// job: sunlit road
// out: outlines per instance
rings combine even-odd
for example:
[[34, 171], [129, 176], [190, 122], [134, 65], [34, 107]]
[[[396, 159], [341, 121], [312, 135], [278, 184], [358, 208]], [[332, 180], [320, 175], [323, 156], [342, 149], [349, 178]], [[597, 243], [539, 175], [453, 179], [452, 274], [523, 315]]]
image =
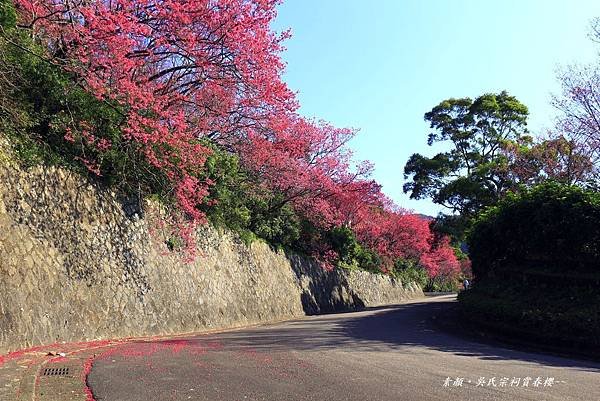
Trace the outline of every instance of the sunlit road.
[[420, 300], [397, 306], [354, 313], [321, 316], [264, 327], [191, 338], [123, 345], [106, 352], [96, 360], [88, 381], [97, 401], [208, 400], [212, 401], [283, 400], [501, 400], [600, 400], [600, 364], [517, 351], [473, 342], [435, 329], [429, 321], [435, 314], [442, 318], [454, 300], [451, 295]]

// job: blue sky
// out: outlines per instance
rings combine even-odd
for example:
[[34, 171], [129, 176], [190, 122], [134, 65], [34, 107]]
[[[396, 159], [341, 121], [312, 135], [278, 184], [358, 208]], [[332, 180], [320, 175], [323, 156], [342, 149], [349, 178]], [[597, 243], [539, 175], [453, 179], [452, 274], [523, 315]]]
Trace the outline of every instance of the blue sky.
[[400, 206], [433, 215], [442, 209], [426, 200], [414, 201], [402, 193], [403, 167], [411, 153], [432, 154], [436, 151], [425, 144], [428, 128], [422, 115], [442, 100], [451, 97], [474, 97], [487, 92], [497, 92], [506, 89], [530, 108], [530, 129], [534, 134], [551, 125], [554, 112], [549, 103], [550, 94], [559, 90], [555, 76], [557, 65], [592, 60], [600, 49], [587, 38], [590, 20], [600, 15], [600, 0], [510, 0], [496, 1], [454, 0], [287, 0], [278, 8], [279, 14], [273, 26], [276, 30], [291, 28], [293, 37], [286, 42], [287, 51], [282, 55], [288, 64], [284, 78], [292, 89], [298, 91], [302, 114], [331, 122], [337, 126], [359, 128], [361, 133], [350, 144], [358, 160], [367, 159], [375, 163], [375, 179], [383, 185], [383, 191]]

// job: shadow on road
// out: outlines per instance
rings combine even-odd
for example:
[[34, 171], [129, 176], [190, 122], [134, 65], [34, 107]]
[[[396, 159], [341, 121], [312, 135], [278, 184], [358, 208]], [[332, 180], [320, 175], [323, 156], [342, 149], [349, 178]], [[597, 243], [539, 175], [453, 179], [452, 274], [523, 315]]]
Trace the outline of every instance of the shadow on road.
[[441, 319], [454, 304], [449, 298], [447, 302], [420, 302], [381, 308], [374, 308], [355, 313], [319, 316], [272, 326], [197, 337], [190, 340], [192, 342], [218, 341], [228, 350], [251, 349], [255, 351], [266, 350], [273, 352], [294, 350], [301, 351], [343, 350], [354, 351], [373, 351], [386, 352], [403, 350], [417, 353], [433, 350], [460, 356], [477, 358], [481, 360], [514, 360], [530, 362], [559, 367], [570, 367], [600, 373], [600, 364], [592, 362], [569, 359], [548, 355], [524, 352], [476, 342], [443, 332], [432, 326], [430, 319], [433, 315]]
[[[441, 331], [430, 321], [430, 317], [435, 316], [439, 319], [444, 319], [444, 314], [453, 306], [453, 302], [438, 302], [434, 303], [419, 303], [398, 306], [380, 313], [359, 319], [353, 319], [343, 324], [344, 329], [348, 336], [360, 342], [374, 343], [391, 348], [399, 348], [407, 346], [423, 347], [460, 356], [473, 357], [483, 360], [516, 360], [530, 362], [559, 367], [569, 367], [596, 372], [600, 372], [600, 364], [595, 362], [564, 358], [540, 353], [519, 351], [492, 344], [485, 344]], [[454, 318], [455, 314], [450, 314], [449, 318]]]

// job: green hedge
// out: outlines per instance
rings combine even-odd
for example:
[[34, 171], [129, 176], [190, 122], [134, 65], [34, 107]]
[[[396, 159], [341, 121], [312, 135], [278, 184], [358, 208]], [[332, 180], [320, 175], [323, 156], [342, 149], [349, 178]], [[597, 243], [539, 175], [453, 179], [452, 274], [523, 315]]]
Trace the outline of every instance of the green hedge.
[[600, 272], [600, 193], [582, 190], [581, 188], [549, 182], [517, 194], [510, 194], [495, 206], [484, 211], [476, 220], [467, 238], [474, 276], [479, 279], [489, 276], [506, 276], [502, 272], [515, 266], [531, 271], [576, 275], [593, 275]]
[[503, 282], [480, 281], [472, 290], [460, 292], [459, 299], [462, 313], [466, 320], [484, 329], [489, 329], [508, 338], [532, 343], [582, 349], [600, 349], [600, 296], [597, 290], [583, 290], [576, 286], [549, 289], [514, 285], [508, 286]]
[[473, 288], [459, 294], [459, 305], [464, 318], [475, 326], [501, 335], [505, 338], [579, 350], [600, 349], [600, 194], [575, 187], [549, 182], [516, 194], [511, 194], [478, 216], [468, 235], [468, 244], [475, 281]]

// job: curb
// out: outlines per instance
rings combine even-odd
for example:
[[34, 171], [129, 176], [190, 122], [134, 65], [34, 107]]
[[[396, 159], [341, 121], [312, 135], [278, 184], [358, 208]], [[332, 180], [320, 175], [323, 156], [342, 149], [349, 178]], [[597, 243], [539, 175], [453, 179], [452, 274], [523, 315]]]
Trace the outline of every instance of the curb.
[[[117, 347], [137, 342], [141, 343], [192, 337], [206, 336], [211, 334], [232, 332], [260, 327], [268, 327], [279, 323], [306, 320], [312, 316], [291, 317], [265, 322], [259, 322], [243, 325], [199, 331], [173, 334], [132, 337], [118, 339], [100, 340], [44, 345], [11, 352], [5, 355], [0, 355], [0, 401], [95, 401], [91, 390], [87, 385], [87, 378], [93, 367], [94, 360], [106, 352]], [[60, 374], [45, 374], [47, 369], [58, 369]], [[425, 297], [414, 297], [404, 301], [417, 301]], [[69, 373], [63, 374], [66, 368]], [[381, 305], [385, 307], [394, 305]], [[357, 312], [361, 310], [348, 311]]]
[[93, 397], [86, 384], [86, 367], [91, 368], [91, 362], [100, 350], [110, 348], [123, 343], [116, 341], [95, 342], [67, 344], [45, 346], [14, 352], [2, 357], [2, 364], [0, 364], [0, 383], [4, 384], [0, 389], [0, 400], [5, 401], [93, 401]]
[[[95, 401], [92, 393], [87, 384], [87, 377], [93, 366], [93, 360], [110, 349], [123, 345], [136, 342], [150, 342], [160, 340], [174, 339], [230, 332], [258, 327], [264, 327], [280, 323], [306, 319], [306, 316], [295, 318], [277, 320], [223, 328], [219, 328], [197, 332], [191, 332], [163, 335], [145, 336], [106, 340], [96, 340], [80, 342], [44, 345], [11, 352], [5, 355], [0, 355], [0, 401]], [[68, 374], [50, 375], [44, 375], [46, 368], [68, 368]]]

